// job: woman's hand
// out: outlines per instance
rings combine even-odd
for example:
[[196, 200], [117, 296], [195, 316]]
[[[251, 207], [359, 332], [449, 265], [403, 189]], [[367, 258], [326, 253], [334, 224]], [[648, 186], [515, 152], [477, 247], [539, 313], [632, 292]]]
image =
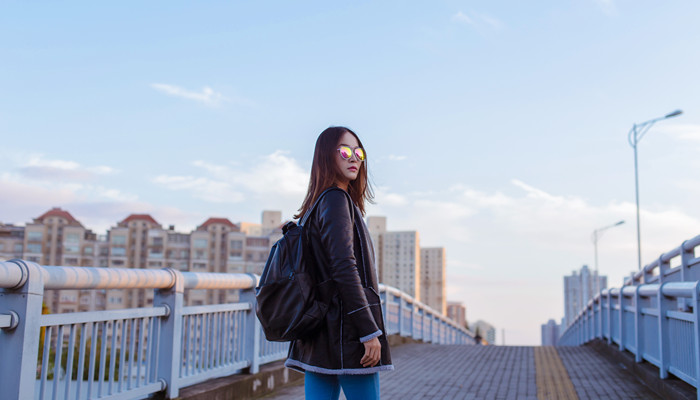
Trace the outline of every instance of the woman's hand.
[[377, 337], [363, 343], [365, 348], [365, 353], [361, 360], [362, 367], [372, 367], [378, 364], [380, 360], [381, 354], [381, 345]]

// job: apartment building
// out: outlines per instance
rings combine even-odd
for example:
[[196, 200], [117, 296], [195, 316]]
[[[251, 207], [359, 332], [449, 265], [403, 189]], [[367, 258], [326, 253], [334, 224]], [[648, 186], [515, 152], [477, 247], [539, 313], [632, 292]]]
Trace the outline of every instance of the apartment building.
[[571, 276], [564, 276], [564, 303], [565, 307], [564, 316], [564, 324], [563, 329], [569, 326], [583, 307], [588, 304], [589, 300], [593, 298], [598, 291], [607, 287], [607, 276], [598, 277], [597, 272], [591, 272], [586, 264], [578, 271], [573, 271]]
[[496, 345], [496, 331], [494, 326], [487, 322], [482, 320], [480, 320], [475, 323], [475, 327], [473, 332], [478, 332], [482, 339], [487, 342], [487, 344]]
[[466, 311], [466, 307], [460, 302], [447, 302], [446, 310], [447, 314], [446, 313], [447, 317], [455, 321], [458, 325], [463, 327], [467, 327]]
[[381, 246], [378, 252], [381, 263], [377, 265], [378, 273], [380, 282], [397, 288], [416, 298], [416, 300], [421, 301], [421, 265], [419, 239], [419, 235], [417, 231], [407, 231], [399, 232], [387, 231], [380, 234], [380, 240]]
[[24, 250], [24, 240], [25, 228], [9, 224], [4, 224], [0, 223], [0, 260], [8, 260], [18, 258], [22, 258]]
[[378, 271], [380, 265], [382, 265], [381, 251], [382, 247], [382, 234], [386, 232], [387, 219], [383, 216], [368, 216], [366, 222], [370, 233], [370, 237], [373, 245], [374, 259]]
[[[207, 272], [250, 273], [261, 274], [271, 247], [282, 236], [281, 225], [281, 213], [277, 211], [263, 211], [261, 224], [249, 223], [235, 224], [226, 218], [209, 218], [190, 233], [176, 232], [174, 226], [164, 227], [149, 214], [131, 214], [108, 230], [106, 235], [97, 235], [85, 227], [68, 212], [59, 208], [53, 208], [23, 227], [0, 223], [0, 260], [19, 258], [45, 265], [149, 269], [173, 268], [182, 271]], [[153, 304], [154, 291], [149, 289], [113, 290], [75, 290], [45, 291], [46, 303], [52, 313], [127, 308], [149, 306]], [[184, 294], [185, 305], [195, 305], [231, 302], [238, 300], [238, 290], [186, 290]], [[245, 224], [253, 235], [242, 231], [240, 226]]]
[[447, 308], [447, 304], [445, 295], [446, 259], [445, 247], [434, 247], [432, 248], [420, 248], [420, 269], [421, 273], [420, 286], [421, 293], [420, 297], [421, 301], [442, 314], [446, 316]]
[[557, 346], [560, 334], [560, 325], [556, 323], [552, 318], [545, 324], [541, 324], [541, 346]]

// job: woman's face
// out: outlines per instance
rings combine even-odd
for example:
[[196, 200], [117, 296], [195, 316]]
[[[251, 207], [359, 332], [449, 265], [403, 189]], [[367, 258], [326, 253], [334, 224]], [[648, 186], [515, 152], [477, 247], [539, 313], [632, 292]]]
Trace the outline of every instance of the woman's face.
[[355, 136], [348, 132], [345, 132], [341, 137], [337, 147], [344, 146], [348, 146], [353, 150], [352, 155], [349, 159], [345, 159], [341, 156], [341, 152], [337, 149], [335, 152], [336, 165], [339, 172], [338, 185], [342, 188], [346, 190], [349, 183], [357, 178], [362, 163], [356, 158], [354, 149], [360, 146]]

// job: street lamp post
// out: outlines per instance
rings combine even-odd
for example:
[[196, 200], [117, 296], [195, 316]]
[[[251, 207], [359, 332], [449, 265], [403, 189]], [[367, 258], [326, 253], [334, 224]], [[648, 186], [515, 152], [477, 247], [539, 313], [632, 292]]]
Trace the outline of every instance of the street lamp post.
[[626, 221], [622, 220], [618, 222], [601, 228], [599, 228], [594, 230], [592, 236], [592, 240], [594, 244], [594, 249], [595, 259], [594, 257], [595, 265], [596, 292], [596, 294], [600, 293], [601, 288], [600, 287], [600, 283], [598, 265], [598, 258], [597, 243], [601, 236], [602, 238], [602, 233], [606, 230], [616, 226], [622, 225]]
[[637, 237], [638, 251], [638, 269], [641, 270], [641, 250], [640, 227], [639, 189], [638, 168], [637, 145], [644, 135], [646, 134], [653, 124], [661, 120], [674, 117], [682, 114], [682, 110], [676, 110], [662, 117], [657, 118], [638, 124], [634, 124], [628, 135], [629, 144], [633, 147], [634, 151], [635, 182], [636, 204]]

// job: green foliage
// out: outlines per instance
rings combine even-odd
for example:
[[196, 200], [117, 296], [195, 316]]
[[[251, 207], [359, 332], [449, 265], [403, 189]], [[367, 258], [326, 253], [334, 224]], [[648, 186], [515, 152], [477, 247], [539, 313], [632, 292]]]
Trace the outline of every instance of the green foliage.
[[[43, 339], [39, 348], [39, 355], [37, 373], [37, 379], [40, 379], [42, 368], [47, 367], [47, 380], [53, 380], [54, 376], [56, 357], [56, 349], [52, 345], [48, 358], [48, 366], [42, 366], [43, 352]], [[76, 345], [73, 349], [73, 362], [71, 376], [71, 380], [77, 380], [78, 376], [79, 360], [79, 347], [80, 329], [76, 330]], [[93, 376], [93, 380], [99, 380], [99, 374], [101, 362], [101, 352], [102, 344], [101, 337], [98, 337], [96, 341], [95, 354], [95, 362]], [[91, 338], [87, 338], [85, 346], [82, 380], [88, 380], [91, 349]], [[109, 370], [111, 363], [111, 347], [107, 344], [105, 354], [105, 369], [103, 375], [103, 380], [109, 380]], [[60, 365], [60, 369], [62, 373], [67, 370], [68, 358], [68, 346], [63, 343]], [[119, 381], [119, 371], [121, 355], [121, 349], [116, 349], [115, 354], [115, 365], [113, 380]], [[130, 356], [128, 350], [125, 355], [125, 360], [129, 360]], [[63, 375], [58, 378], [64, 379]]]

